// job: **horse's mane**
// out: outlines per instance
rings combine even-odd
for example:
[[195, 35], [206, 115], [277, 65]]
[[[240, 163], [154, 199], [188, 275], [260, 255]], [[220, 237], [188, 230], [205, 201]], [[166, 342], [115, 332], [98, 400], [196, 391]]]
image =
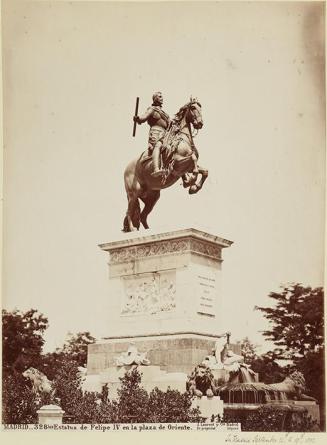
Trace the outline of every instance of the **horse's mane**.
[[174, 119], [173, 119], [175, 123], [180, 123], [184, 116], [184, 114], [189, 104], [189, 103], [181, 107], [177, 113], [175, 114]]
[[196, 104], [201, 107], [201, 105], [198, 101], [197, 99], [191, 98], [189, 102], [180, 108], [178, 112], [175, 115], [173, 119], [174, 123], [179, 125], [182, 120], [186, 111], [191, 104]]

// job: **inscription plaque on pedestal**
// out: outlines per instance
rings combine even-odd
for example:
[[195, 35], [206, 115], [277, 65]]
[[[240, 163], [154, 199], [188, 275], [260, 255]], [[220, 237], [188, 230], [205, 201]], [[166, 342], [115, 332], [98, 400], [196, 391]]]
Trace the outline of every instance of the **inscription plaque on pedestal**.
[[204, 314], [212, 316], [216, 316], [217, 293], [216, 280], [214, 276], [206, 276], [199, 274], [197, 277], [198, 285], [197, 289], [198, 293], [198, 312]]

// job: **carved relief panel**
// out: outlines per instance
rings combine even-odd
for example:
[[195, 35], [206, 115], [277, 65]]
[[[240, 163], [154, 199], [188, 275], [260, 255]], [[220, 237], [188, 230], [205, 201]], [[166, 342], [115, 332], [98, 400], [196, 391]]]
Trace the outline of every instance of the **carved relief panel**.
[[122, 315], [151, 314], [156, 314], [173, 310], [176, 306], [176, 271], [161, 271], [163, 272], [150, 273], [146, 273], [138, 275], [122, 277], [123, 291], [123, 300], [121, 313]]

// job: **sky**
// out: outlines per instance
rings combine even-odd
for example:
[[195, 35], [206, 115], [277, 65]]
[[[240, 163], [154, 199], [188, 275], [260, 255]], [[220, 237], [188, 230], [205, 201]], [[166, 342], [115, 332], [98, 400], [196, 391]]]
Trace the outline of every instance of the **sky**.
[[172, 117], [192, 94], [201, 102], [204, 123], [195, 140], [200, 155], [199, 164], [209, 169], [209, 177], [199, 194], [190, 196], [179, 183], [164, 192], [148, 220], [153, 232], [186, 227], [201, 228], [235, 243], [223, 252], [223, 325], [216, 328], [231, 330], [233, 342], [247, 337], [265, 349], [262, 331], [268, 326], [261, 313], [253, 310], [255, 305], [270, 305], [268, 294], [286, 283], [298, 282], [315, 287], [323, 284], [324, 258], [325, 114], [324, 63], [324, 12], [322, 3], [269, 3], [235, 2], [198, 3], [23, 2], [3, 1], [4, 194], [3, 265], [3, 308], [25, 310], [35, 307], [49, 318], [45, 350], [61, 346], [68, 332], [90, 331], [98, 339], [111, 334], [103, 308], [109, 296], [107, 257], [97, 244], [129, 236], [120, 232], [127, 204], [122, 175], [126, 164], [146, 148], [148, 127], [138, 125], [136, 137], [131, 136], [136, 95], [140, 97], [140, 112], [150, 106], [152, 93], [160, 89], [164, 97], [164, 108]]

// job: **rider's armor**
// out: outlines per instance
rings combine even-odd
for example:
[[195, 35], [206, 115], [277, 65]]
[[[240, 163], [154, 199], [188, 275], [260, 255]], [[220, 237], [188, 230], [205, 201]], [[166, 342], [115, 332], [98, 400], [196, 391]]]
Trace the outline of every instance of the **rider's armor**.
[[162, 144], [165, 133], [170, 121], [168, 114], [163, 111], [160, 107], [152, 105], [150, 108], [153, 110], [150, 116], [147, 120], [150, 127], [149, 138], [149, 143], [148, 147], [149, 151], [149, 155], [152, 155], [153, 150], [156, 144], [156, 143], [160, 142]]
[[[142, 116], [135, 116], [134, 119], [136, 122], [140, 124], [146, 121], [150, 127], [148, 145], [148, 155], [152, 156], [153, 166], [154, 170], [152, 174], [154, 176], [160, 176], [164, 172], [160, 168], [160, 158], [161, 150], [163, 143], [163, 139], [167, 129], [170, 123], [170, 119], [167, 113], [166, 113], [161, 109], [161, 105], [162, 101], [161, 93], [157, 93], [159, 94], [159, 104], [155, 102], [152, 104]], [[155, 95], [154, 98], [155, 101]]]
[[148, 121], [149, 127], [158, 126], [164, 129], [164, 130], [167, 129], [168, 125], [169, 125], [170, 119], [167, 113], [166, 113], [158, 106], [153, 105], [150, 107], [153, 111], [147, 121]]
[[148, 153], [152, 158], [154, 169], [153, 175], [160, 175], [162, 171], [160, 168], [160, 155], [164, 137], [170, 122], [170, 119], [167, 113], [165, 113], [159, 106], [153, 105], [148, 109], [152, 111], [150, 115], [147, 120], [148, 124], [150, 128], [148, 144]]

